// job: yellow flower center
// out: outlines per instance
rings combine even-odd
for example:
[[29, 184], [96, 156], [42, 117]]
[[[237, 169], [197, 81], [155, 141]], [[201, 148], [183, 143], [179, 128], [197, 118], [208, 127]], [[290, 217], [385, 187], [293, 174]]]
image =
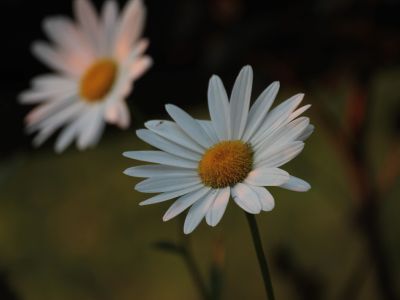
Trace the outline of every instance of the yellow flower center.
[[115, 80], [117, 71], [117, 65], [115, 61], [110, 59], [104, 58], [106, 59], [100, 59], [93, 63], [84, 74], [81, 79], [80, 86], [80, 94], [83, 99], [89, 102], [96, 102], [104, 98], [111, 89]]
[[207, 186], [214, 188], [221, 188], [235, 185], [235, 184], [244, 180], [252, 169], [253, 161], [253, 152], [250, 145], [239, 140], [234, 140], [230, 141], [224, 141], [216, 144], [208, 149], [203, 156], [200, 162], [199, 161], [198, 171], [203, 183]]

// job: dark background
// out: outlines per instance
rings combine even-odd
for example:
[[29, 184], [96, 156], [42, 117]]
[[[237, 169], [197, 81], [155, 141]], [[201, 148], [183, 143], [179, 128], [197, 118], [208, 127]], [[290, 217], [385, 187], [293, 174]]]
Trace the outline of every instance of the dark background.
[[[137, 203], [145, 197], [132, 191], [133, 180], [122, 176], [121, 171], [134, 163], [121, 158], [122, 151], [144, 147], [132, 134], [148, 118], [165, 117], [163, 105], [168, 102], [177, 104], [198, 116], [205, 116], [207, 82], [212, 73], [220, 75], [229, 91], [240, 68], [249, 63], [254, 69], [253, 100], [271, 81], [280, 80], [282, 89], [277, 102], [296, 92], [306, 92], [305, 102], [313, 105], [309, 114], [317, 129], [302, 155], [289, 168], [312, 184], [313, 188], [307, 195], [273, 190], [274, 195], [282, 201], [272, 213], [260, 215], [264, 241], [271, 260], [278, 299], [399, 299], [393, 296], [400, 285], [399, 195], [400, 65], [400, 2], [395, 0], [377, 1], [278, 1], [218, 0], [145, 1], [148, 11], [144, 36], [150, 39], [149, 53], [155, 61], [152, 69], [139, 80], [129, 98], [133, 123], [127, 132], [109, 126], [97, 149], [80, 153], [72, 147], [62, 156], [52, 152], [53, 138], [37, 150], [30, 146], [31, 137], [23, 133], [23, 117], [32, 108], [19, 105], [16, 100], [18, 93], [28, 88], [31, 77], [49, 71], [29, 53], [32, 40], [45, 39], [41, 26], [43, 17], [60, 14], [72, 16], [72, 1], [43, 1], [1, 0], [0, 5], [1, 69], [0, 110], [0, 212], [0, 291], [18, 296], [0, 296], [0, 299], [169, 299], [196, 299], [194, 288], [180, 260], [152, 249], [150, 245], [159, 239], [176, 239], [176, 224], [160, 222], [165, 205], [148, 208], [137, 207]], [[261, 299], [263, 295], [261, 282], [246, 226], [239, 210], [232, 206], [216, 230], [203, 226], [193, 234], [196, 255], [203, 266], [207, 266], [214, 253], [210, 248], [221, 246], [225, 254], [223, 299]], [[98, 9], [103, 1], [95, 1]]]

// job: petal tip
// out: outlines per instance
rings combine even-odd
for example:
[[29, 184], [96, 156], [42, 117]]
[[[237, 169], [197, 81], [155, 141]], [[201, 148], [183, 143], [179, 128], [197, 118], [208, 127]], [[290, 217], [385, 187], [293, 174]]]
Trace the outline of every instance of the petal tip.
[[146, 130], [144, 129], [137, 129], [135, 132], [138, 137], [141, 137], [139, 136], [143, 134], [142, 133]]
[[[59, 155], [63, 153], [66, 147], [67, 146], [63, 146], [63, 147], [57, 144], [55, 144], [54, 149], [55, 153]], [[40, 143], [36, 142], [38, 143], [34, 143], [34, 147], [39, 147], [40, 145]]]
[[126, 151], [122, 153], [122, 156], [128, 158], [130, 158], [129, 155], [130, 152], [128, 151]]
[[241, 69], [247, 71], [252, 71], [252, 69], [251, 65], [247, 64], [249, 65], [246, 65]]
[[31, 53], [35, 54], [36, 55], [41, 44], [41, 42], [36, 40], [37, 41], [33, 41], [30, 46], [30, 49]]
[[167, 221], [171, 220], [171, 218], [169, 214], [167, 213], [163, 215], [165, 216], [162, 217], [163, 222], [167, 222]]
[[165, 104], [165, 109], [167, 112], [167, 113], [171, 115], [172, 112], [173, 114], [174, 109], [175, 111], [176, 106], [172, 104], [168, 103], [169, 104]]

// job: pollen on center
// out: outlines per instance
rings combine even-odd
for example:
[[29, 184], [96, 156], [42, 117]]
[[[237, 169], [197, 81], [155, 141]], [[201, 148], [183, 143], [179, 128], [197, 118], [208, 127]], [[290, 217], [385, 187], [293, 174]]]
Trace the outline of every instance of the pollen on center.
[[224, 141], [216, 144], [207, 150], [199, 163], [198, 170], [200, 177], [205, 185], [214, 188], [221, 188], [235, 185], [235, 184], [244, 180], [252, 169], [253, 161], [253, 152], [250, 145], [239, 140], [234, 140], [230, 141]]
[[80, 84], [80, 94], [83, 99], [88, 102], [96, 102], [101, 100], [108, 94], [112, 87], [114, 83], [116, 77], [117, 71], [117, 65], [114, 60], [105, 58], [106, 59], [100, 59], [93, 63], [84, 74], [81, 79]]

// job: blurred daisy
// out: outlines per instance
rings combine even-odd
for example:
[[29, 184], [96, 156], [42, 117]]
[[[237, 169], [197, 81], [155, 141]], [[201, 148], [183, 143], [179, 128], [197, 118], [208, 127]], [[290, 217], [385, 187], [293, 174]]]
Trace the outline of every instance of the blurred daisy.
[[22, 93], [19, 97], [20, 102], [24, 104], [40, 104], [26, 116], [27, 132], [38, 132], [33, 142], [36, 146], [40, 145], [59, 128], [65, 125], [56, 142], [55, 146], [56, 152], [61, 152], [76, 138], [78, 149], [84, 149], [97, 143], [102, 133], [106, 122], [114, 124], [122, 128], [128, 128], [130, 121], [130, 114], [125, 99], [131, 89], [132, 83], [142, 75], [151, 65], [152, 61], [150, 57], [143, 54], [148, 44], [147, 40], [141, 38], [145, 17], [145, 8], [141, 0], [130, 0], [119, 15], [117, 2], [113, 0], [105, 1], [100, 16], [97, 15], [93, 6], [88, 0], [75, 0], [74, 9], [77, 21], [76, 23], [65, 17], [60, 16], [47, 18], [43, 23], [44, 30], [54, 45], [43, 42], [35, 42], [32, 46], [33, 54], [50, 68], [54, 69], [58, 73], [39, 76], [33, 79], [31, 89]]
[[275, 82], [266, 88], [249, 110], [252, 85], [252, 68], [246, 65], [241, 71], [236, 80], [229, 101], [224, 87], [219, 77], [212, 76], [209, 83], [208, 94], [208, 103], [211, 121], [196, 120], [174, 105], [166, 105], [166, 110], [175, 122], [155, 120], [145, 123], [146, 129], [137, 130], [138, 137], [161, 151], [139, 151], [125, 152], [124, 155], [129, 158], [154, 163], [125, 169], [127, 175], [147, 178], [135, 186], [136, 190], [146, 193], [161, 193], [141, 203], [141, 205], [151, 204], [178, 198], [167, 211], [163, 217], [164, 221], [171, 219], [190, 207], [184, 225], [184, 232], [188, 234], [194, 230], [204, 217], [209, 225], [214, 226], [221, 220], [231, 195], [234, 202], [248, 213], [256, 214], [262, 211], [271, 211], [274, 207], [274, 198], [264, 186], [279, 186], [286, 189], [302, 192], [310, 189], [310, 185], [301, 179], [290, 175], [279, 167], [290, 161], [302, 151], [305, 139], [309, 137], [314, 128], [307, 117], [298, 117], [311, 106], [309, 104], [296, 109], [302, 100], [304, 94], [296, 94], [270, 111], [271, 106], [279, 89], [279, 83]]

